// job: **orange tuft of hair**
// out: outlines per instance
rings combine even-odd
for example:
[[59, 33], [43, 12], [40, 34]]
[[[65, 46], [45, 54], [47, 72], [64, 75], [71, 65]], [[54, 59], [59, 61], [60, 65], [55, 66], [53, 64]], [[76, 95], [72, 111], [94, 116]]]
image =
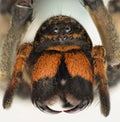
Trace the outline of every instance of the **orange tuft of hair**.
[[93, 72], [91, 68], [91, 65], [87, 57], [82, 53], [78, 53], [80, 52], [76, 53], [66, 53], [65, 56], [65, 61], [68, 71], [72, 77], [79, 76], [85, 79], [86, 80], [91, 82], [92, 84], [93, 82]]
[[45, 53], [41, 56], [40, 56], [37, 62], [34, 67], [32, 74], [32, 81], [38, 81], [40, 79], [49, 78], [53, 78], [56, 74], [59, 67], [61, 60], [61, 56], [62, 58], [61, 54], [47, 54]]

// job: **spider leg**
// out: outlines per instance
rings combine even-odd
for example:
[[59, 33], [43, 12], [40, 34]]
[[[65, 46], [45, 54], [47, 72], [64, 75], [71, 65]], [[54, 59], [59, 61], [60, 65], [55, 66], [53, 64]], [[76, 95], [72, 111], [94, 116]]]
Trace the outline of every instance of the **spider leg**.
[[108, 64], [112, 66], [117, 65], [120, 63], [120, 39], [119, 34], [118, 34], [115, 26], [111, 16], [110, 14], [105, 7], [103, 3], [103, 0], [82, 0], [86, 8], [90, 14], [100, 34], [101, 39], [103, 44], [106, 49], [107, 58]]
[[14, 66], [13, 73], [7, 88], [4, 96], [3, 103], [3, 107], [5, 108], [9, 108], [11, 106], [12, 100], [14, 93], [15, 89], [18, 87], [18, 83], [22, 81], [20, 81], [21, 79], [23, 70], [24, 70], [27, 59], [28, 58], [32, 48], [32, 45], [29, 43], [25, 43], [27, 44], [22, 45], [19, 51], [18, 52], [15, 65]]
[[7, 34], [3, 40], [1, 41], [0, 54], [1, 58], [0, 59], [0, 78], [1, 78], [0, 80], [4, 80], [2, 79], [5, 78], [8, 80], [10, 78], [12, 69], [16, 55], [16, 51], [18, 46], [19, 46], [19, 44], [22, 39], [22, 38], [28, 27], [28, 23], [31, 21], [32, 15], [32, 11], [31, 0], [17, 0], [17, 1], [13, 6], [11, 11], [12, 17], [12, 21], [11, 26]]
[[108, 89], [107, 76], [106, 71], [107, 65], [105, 59], [106, 54], [104, 53], [106, 53], [104, 47], [100, 46], [95, 46], [92, 51], [93, 62], [94, 68], [94, 72], [96, 84], [98, 85], [99, 92], [101, 105], [101, 112], [102, 112], [104, 116], [108, 116], [109, 115], [110, 107], [109, 93]]
[[117, 31], [120, 36], [120, 0], [110, 0], [108, 4], [108, 11], [109, 11], [111, 15], [117, 30]]
[[11, 10], [13, 5], [15, 4], [16, 0], [1, 0], [0, 3], [0, 26], [1, 24], [0, 33], [0, 43], [2, 43], [2, 41], [7, 33], [10, 27], [12, 17], [11, 14]]
[[[119, 35], [120, 37], [120, 0], [110, 0], [108, 4], [108, 10], [114, 22], [116, 28]], [[114, 67], [109, 65], [108, 68], [108, 74], [109, 82], [109, 86], [113, 86], [117, 84], [120, 80], [120, 74], [119, 76], [120, 72], [120, 64], [115, 66]]]
[[[0, 14], [0, 27], [1, 25], [0, 32], [0, 43], [2, 43], [2, 41], [7, 33], [10, 27], [11, 15], [7, 13], [8, 14]], [[0, 47], [1, 49], [1, 44]]]

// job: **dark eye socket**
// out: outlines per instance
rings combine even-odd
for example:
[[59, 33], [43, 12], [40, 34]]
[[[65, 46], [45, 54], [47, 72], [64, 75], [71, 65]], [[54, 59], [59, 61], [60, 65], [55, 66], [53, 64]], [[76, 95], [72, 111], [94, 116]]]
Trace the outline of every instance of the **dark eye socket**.
[[68, 33], [71, 31], [71, 27], [68, 25], [66, 25], [65, 28], [65, 32]]
[[53, 28], [54, 33], [59, 33], [59, 27], [55, 25]]

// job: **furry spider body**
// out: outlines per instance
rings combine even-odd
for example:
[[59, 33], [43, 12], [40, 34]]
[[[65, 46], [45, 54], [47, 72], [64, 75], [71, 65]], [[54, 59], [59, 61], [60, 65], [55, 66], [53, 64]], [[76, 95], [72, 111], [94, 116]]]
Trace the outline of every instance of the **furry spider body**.
[[4, 108], [9, 107], [12, 101], [12, 97], [15, 89], [18, 84], [18, 79], [21, 80], [23, 75], [24, 68], [26, 67], [31, 80], [31, 94], [32, 102], [36, 104], [37, 107], [43, 111], [60, 112], [58, 111], [54, 111], [47, 106], [58, 99], [61, 99], [63, 103], [63, 107], [71, 107], [71, 110], [63, 110], [66, 112], [70, 112], [82, 109], [86, 107], [92, 102], [93, 98], [93, 93], [94, 81], [97, 80], [98, 84], [105, 88], [103, 89], [99, 87], [100, 95], [103, 94], [101, 98], [101, 103], [104, 115], [105, 114], [106, 116], [109, 112], [109, 95], [107, 89], [107, 82], [105, 57], [105, 49], [101, 46], [92, 47], [92, 43], [87, 33], [83, 27], [74, 19], [67, 16], [63, 16], [59, 15], [61, 16], [56, 16], [51, 18], [44, 22], [38, 31], [36, 35], [35, 39], [33, 43], [27, 43], [22, 46], [21, 47], [18, 53], [11, 80], [4, 97], [4, 101], [3, 104]]
[[[97, 46], [93, 47], [91, 40], [88, 35], [85, 29], [81, 25], [81, 24], [74, 19], [68, 16], [61, 15], [52, 17], [45, 21], [38, 30], [35, 37], [34, 41], [31, 43], [27, 43], [19, 45], [21, 37], [26, 29], [28, 24], [31, 20], [32, 10], [32, 3], [35, 1], [29, 0], [14, 0], [10, 2], [8, 6], [4, 8], [4, 6], [0, 8], [3, 15], [7, 11], [12, 14], [12, 25], [8, 33], [7, 38], [3, 41], [2, 46], [1, 52], [2, 57], [0, 60], [0, 71], [4, 74], [8, 73], [7, 77], [10, 81], [6, 90], [3, 101], [3, 107], [8, 109], [11, 105], [12, 101], [15, 90], [19, 87], [21, 83], [26, 84], [28, 83], [21, 81], [26, 81], [24, 77], [26, 73], [31, 83], [29, 84], [31, 92], [31, 100], [41, 111], [53, 113], [59, 113], [63, 111], [68, 113], [84, 109], [93, 101], [94, 95], [94, 88], [97, 87], [99, 94], [100, 101], [101, 105], [101, 111], [104, 116], [108, 116], [110, 111], [110, 104], [108, 88], [108, 80], [119, 80], [119, 65], [120, 59], [119, 54], [119, 36], [116, 30], [111, 17], [107, 10], [105, 8], [102, 0], [83, 0], [84, 5], [89, 11], [97, 27], [101, 37], [104, 46]], [[48, 106], [52, 104], [61, 99], [63, 110], [61, 111], [54, 110]], [[12, 65], [14, 61], [13, 54], [16, 50], [18, 46], [19, 48], [14, 66], [13, 68]], [[4, 46], [8, 50], [11, 52], [4, 50]], [[12, 70], [12, 76], [9, 74]], [[101, 19], [101, 17], [105, 17], [105, 19]], [[13, 43], [15, 39], [17, 43]], [[116, 74], [116, 78], [114, 78], [114, 74]], [[63, 108], [68, 108], [67, 110]], [[6, 0], [3, 3], [8, 1]], [[13, 8], [11, 12], [11, 8]], [[13, 49], [11, 45], [13, 45]], [[10, 44], [7, 46], [5, 45]]]

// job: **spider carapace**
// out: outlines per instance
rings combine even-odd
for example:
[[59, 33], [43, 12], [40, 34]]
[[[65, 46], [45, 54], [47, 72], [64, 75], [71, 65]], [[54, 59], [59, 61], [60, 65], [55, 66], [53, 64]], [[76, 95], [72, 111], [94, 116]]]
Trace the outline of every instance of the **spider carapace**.
[[[72, 112], [86, 108], [93, 100], [94, 93], [93, 92], [94, 88], [97, 86], [99, 93], [101, 105], [101, 111], [106, 117], [109, 113], [110, 105], [109, 99], [109, 95], [108, 91], [106, 69], [107, 65], [105, 59], [106, 55], [105, 50], [103, 46], [97, 46], [93, 47], [90, 39], [87, 33], [83, 27], [74, 19], [70, 17], [61, 15], [59, 16], [55, 16], [50, 18], [43, 23], [37, 32], [33, 43], [26, 43], [21, 45], [16, 58], [16, 62], [14, 66], [13, 73], [11, 79], [4, 96], [3, 104], [4, 108], [7, 108], [11, 105], [14, 92], [17, 87], [21, 81], [23, 76], [24, 72], [27, 72], [28, 76], [29, 76], [31, 81], [30, 85], [31, 91], [31, 97], [32, 101], [40, 110], [45, 111], [56, 113], [62, 112], [53, 109], [48, 106], [57, 102], [55, 101], [61, 100], [64, 113], [65, 112]], [[66, 110], [63, 108], [70, 108]]]

